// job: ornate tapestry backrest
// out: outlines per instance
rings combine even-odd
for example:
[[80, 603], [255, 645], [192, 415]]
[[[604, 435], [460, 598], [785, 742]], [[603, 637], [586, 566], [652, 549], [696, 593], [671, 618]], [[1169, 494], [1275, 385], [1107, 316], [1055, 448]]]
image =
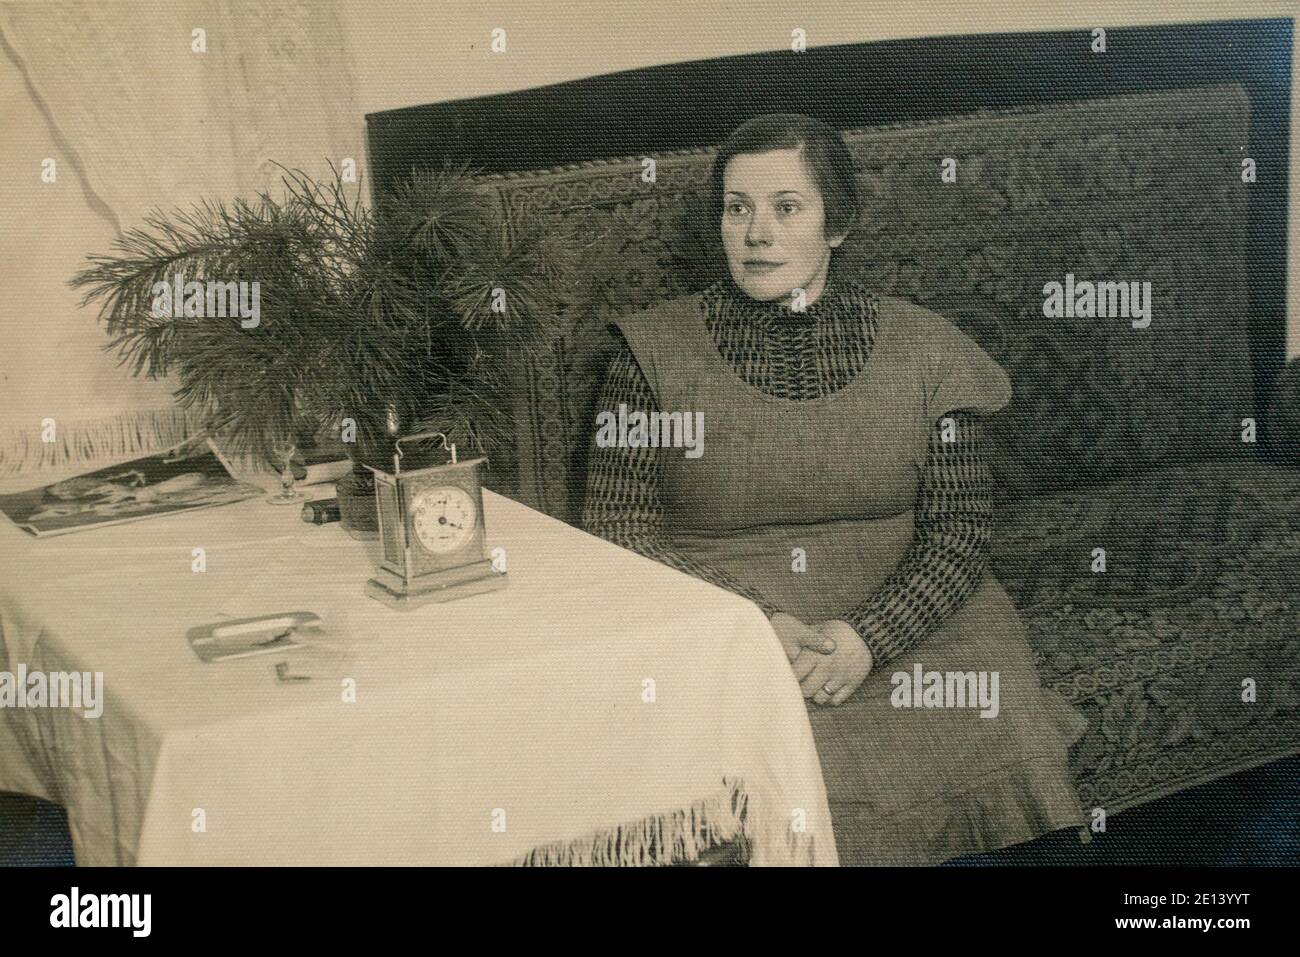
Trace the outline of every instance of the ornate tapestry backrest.
[[[865, 220], [843, 247], [843, 264], [875, 288], [933, 309], [970, 334], [1007, 370], [1015, 389], [1012, 405], [988, 419], [1002, 501], [1077, 484], [1108, 480], [1164, 463], [1241, 454], [1241, 419], [1255, 415], [1247, 326], [1246, 203], [1239, 162], [1249, 129], [1249, 102], [1239, 85], [1222, 85], [1086, 101], [846, 131], [865, 197]], [[573, 321], [527, 362], [516, 398], [518, 498], [574, 525], [579, 519], [598, 388], [614, 344], [603, 323], [613, 315], [693, 291], [717, 274], [704, 271], [710, 226], [702, 221], [712, 150], [656, 153], [654, 181], [646, 181], [642, 155], [482, 178], [504, 207], [574, 231], [594, 252], [573, 284], [583, 290]], [[1066, 283], [1072, 281], [1151, 282], [1151, 320], [1143, 329], [1128, 318], [1044, 317], [1045, 283]], [[941, 162], [956, 159], [956, 184], [941, 183]]]

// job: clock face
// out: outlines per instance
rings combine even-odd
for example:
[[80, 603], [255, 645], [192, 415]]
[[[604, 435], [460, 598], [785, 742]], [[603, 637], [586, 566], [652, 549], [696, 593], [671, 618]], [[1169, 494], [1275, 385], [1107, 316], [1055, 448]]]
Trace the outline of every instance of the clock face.
[[438, 486], [422, 490], [413, 496], [410, 509], [411, 521], [416, 539], [429, 552], [436, 554], [448, 554], [458, 551], [471, 541], [476, 531], [477, 511], [474, 501], [464, 489], [457, 486]]

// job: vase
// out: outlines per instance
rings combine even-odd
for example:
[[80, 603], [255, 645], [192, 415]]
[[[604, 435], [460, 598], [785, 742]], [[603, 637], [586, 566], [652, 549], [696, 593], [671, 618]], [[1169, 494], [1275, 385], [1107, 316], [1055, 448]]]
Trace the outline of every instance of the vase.
[[347, 453], [352, 463], [351, 470], [335, 483], [340, 512], [340, 521], [345, 531], [354, 539], [370, 541], [379, 539], [379, 529], [374, 477], [365, 465], [390, 470], [393, 444], [392, 437], [378, 430], [358, 428], [355, 442], [346, 443]]
[[[352, 462], [352, 470], [336, 483], [342, 525], [349, 535], [360, 540], [375, 540], [380, 536], [374, 477], [367, 464], [392, 474], [396, 437], [418, 427], [390, 410], [384, 428], [358, 426], [355, 443], [346, 444], [347, 452]], [[425, 468], [447, 462], [449, 453], [426, 441], [418, 444], [402, 445], [402, 471]]]
[[357, 465], [335, 484], [342, 527], [355, 540], [372, 541], [379, 539], [378, 514], [375, 498], [373, 475], [363, 468], [358, 473]]

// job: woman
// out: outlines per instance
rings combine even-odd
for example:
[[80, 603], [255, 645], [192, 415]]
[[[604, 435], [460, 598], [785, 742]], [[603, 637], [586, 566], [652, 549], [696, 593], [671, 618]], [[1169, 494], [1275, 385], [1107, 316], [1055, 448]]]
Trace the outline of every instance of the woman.
[[[804, 693], [826, 781], [842, 863], [921, 864], [1014, 844], [1083, 820], [1066, 765], [1066, 752], [1087, 724], [1060, 696], [1041, 687], [1016, 609], [987, 569], [993, 507], [991, 483], [978, 416], [1006, 406], [1012, 393], [1006, 374], [977, 344], [937, 314], [861, 286], [834, 258], [859, 213], [852, 158], [836, 131], [807, 116], [774, 113], [745, 123], [719, 148], [713, 168], [713, 198], [729, 275], [699, 292], [614, 321], [622, 343], [608, 371], [598, 408], [702, 412], [707, 440], [698, 458], [670, 448], [592, 447], [583, 522], [587, 530], [752, 599], [768, 614]], [[981, 707], [936, 687], [930, 673], [972, 675], [986, 693]]]

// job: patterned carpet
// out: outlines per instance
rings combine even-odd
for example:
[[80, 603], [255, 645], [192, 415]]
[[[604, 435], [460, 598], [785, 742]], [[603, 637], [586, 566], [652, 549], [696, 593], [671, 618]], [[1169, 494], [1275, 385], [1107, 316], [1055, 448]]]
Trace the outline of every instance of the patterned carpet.
[[[995, 570], [1027, 622], [1041, 678], [1088, 714], [1091, 726], [1070, 757], [1084, 808], [1102, 807], [1110, 814], [1300, 751], [1300, 470], [1279, 468], [1251, 459], [1168, 467], [1105, 484], [1039, 496], [1015, 504], [1001, 516], [995, 536]], [[1106, 573], [1092, 572], [1093, 549], [1106, 549]], [[1254, 690], [1254, 700], [1243, 700], [1247, 681]]]

